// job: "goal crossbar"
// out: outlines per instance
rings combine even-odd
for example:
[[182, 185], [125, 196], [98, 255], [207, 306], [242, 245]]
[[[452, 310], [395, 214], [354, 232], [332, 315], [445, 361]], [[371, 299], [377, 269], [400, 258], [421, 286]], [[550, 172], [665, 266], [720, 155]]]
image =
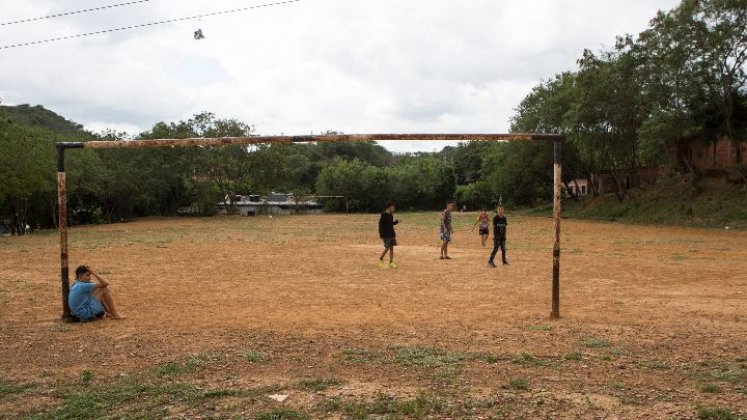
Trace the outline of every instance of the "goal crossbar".
[[74, 142], [61, 142], [56, 144], [57, 158], [58, 216], [58, 227], [60, 235], [60, 250], [63, 320], [70, 321], [75, 319], [71, 313], [68, 303], [69, 287], [69, 267], [67, 213], [67, 192], [65, 168], [65, 149], [107, 149], [206, 146], [217, 146], [330, 142], [411, 141], [495, 141], [502, 142], [525, 141], [544, 141], [552, 144], [554, 152], [553, 165], [553, 226], [554, 240], [553, 244], [552, 291], [552, 306], [550, 319], [559, 319], [560, 235], [562, 153], [563, 136], [558, 134], [528, 133], [509, 133], [507, 134], [334, 134], [289, 136], [260, 136], [172, 139], [122, 140]]

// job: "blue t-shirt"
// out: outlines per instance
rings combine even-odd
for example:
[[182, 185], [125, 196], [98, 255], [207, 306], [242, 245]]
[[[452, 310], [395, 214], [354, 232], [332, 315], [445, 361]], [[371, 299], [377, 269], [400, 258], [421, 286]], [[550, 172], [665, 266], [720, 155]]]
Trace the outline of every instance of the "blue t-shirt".
[[75, 281], [71, 286], [68, 298], [68, 302], [71, 312], [78, 318], [83, 321], [92, 319], [102, 312], [104, 312], [104, 306], [91, 294], [95, 288], [95, 284], [89, 282]]

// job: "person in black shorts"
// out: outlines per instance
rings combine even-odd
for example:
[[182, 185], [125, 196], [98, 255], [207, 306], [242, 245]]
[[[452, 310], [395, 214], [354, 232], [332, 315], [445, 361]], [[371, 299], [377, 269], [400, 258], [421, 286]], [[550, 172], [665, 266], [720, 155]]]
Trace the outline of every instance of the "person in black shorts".
[[395, 210], [395, 205], [391, 201], [386, 203], [385, 211], [381, 214], [379, 222], [379, 235], [384, 244], [384, 250], [379, 259], [379, 266], [382, 268], [388, 268], [384, 261], [385, 256], [389, 251], [390, 257], [388, 267], [391, 268], [397, 268], [397, 266], [394, 262], [394, 248], [397, 244], [396, 239], [396, 233], [393, 227], [399, 223], [399, 220], [394, 220], [393, 214]]
[[482, 209], [478, 216], [476, 221], [472, 229], [479, 225], [479, 233], [481, 240], [482, 247], [485, 247], [487, 240], [489, 236], [489, 230], [490, 220], [488, 215], [485, 209]]
[[494, 246], [488, 262], [489, 267], [496, 267], [494, 259], [499, 249], [502, 251], [502, 262], [504, 266], [510, 265], [509, 264], [506, 258], [506, 248], [507, 226], [507, 220], [504, 214], [504, 207], [498, 206], [496, 215], [493, 219], [494, 239]]

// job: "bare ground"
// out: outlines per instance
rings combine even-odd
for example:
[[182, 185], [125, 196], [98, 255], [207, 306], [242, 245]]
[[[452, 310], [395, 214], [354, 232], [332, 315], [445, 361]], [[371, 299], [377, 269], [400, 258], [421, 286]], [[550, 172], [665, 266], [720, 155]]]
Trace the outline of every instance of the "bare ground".
[[[397, 270], [380, 270], [376, 264], [381, 247], [376, 232], [376, 215], [336, 215], [266, 218], [152, 219], [114, 225], [73, 228], [71, 232], [71, 266], [89, 264], [111, 282], [112, 292], [128, 320], [73, 324], [60, 324], [58, 239], [54, 231], [0, 241], [0, 416], [98, 417], [105, 416], [185, 417], [340, 418], [375, 416], [413, 417], [582, 418], [691, 418], [718, 415], [747, 416], [747, 232], [724, 231], [564, 221], [561, 290], [561, 321], [550, 321], [551, 223], [545, 218], [510, 217], [509, 256], [512, 266], [488, 269], [487, 254], [470, 228], [474, 214], [454, 215], [457, 226], [451, 261], [438, 261], [438, 214], [399, 214]], [[282, 404], [267, 397], [275, 393], [290, 395]]]

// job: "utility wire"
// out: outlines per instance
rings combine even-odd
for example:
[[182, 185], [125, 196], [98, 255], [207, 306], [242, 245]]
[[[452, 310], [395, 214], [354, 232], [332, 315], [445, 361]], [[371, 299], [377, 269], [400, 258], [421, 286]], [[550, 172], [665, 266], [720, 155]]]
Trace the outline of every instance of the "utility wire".
[[278, 2], [246, 7], [208, 13], [178, 18], [148, 23], [129, 26], [73, 35], [52, 38], [41, 40], [1, 46], [0, 50], [29, 46], [65, 40], [85, 37], [89, 36], [134, 29], [182, 21], [197, 19], [203, 17], [207, 17], [235, 13], [255, 9], [264, 8], [299, 2], [302, 0], [288, 0]]
[[151, 1], [149, 0], [138, 0], [124, 3], [115, 4], [104, 6], [80, 10], [61, 13], [45, 16], [33, 18], [24, 19], [13, 21], [0, 23], [0, 26], [4, 26], [29, 22], [60, 17], [73, 15], [108, 9], [131, 5]]

